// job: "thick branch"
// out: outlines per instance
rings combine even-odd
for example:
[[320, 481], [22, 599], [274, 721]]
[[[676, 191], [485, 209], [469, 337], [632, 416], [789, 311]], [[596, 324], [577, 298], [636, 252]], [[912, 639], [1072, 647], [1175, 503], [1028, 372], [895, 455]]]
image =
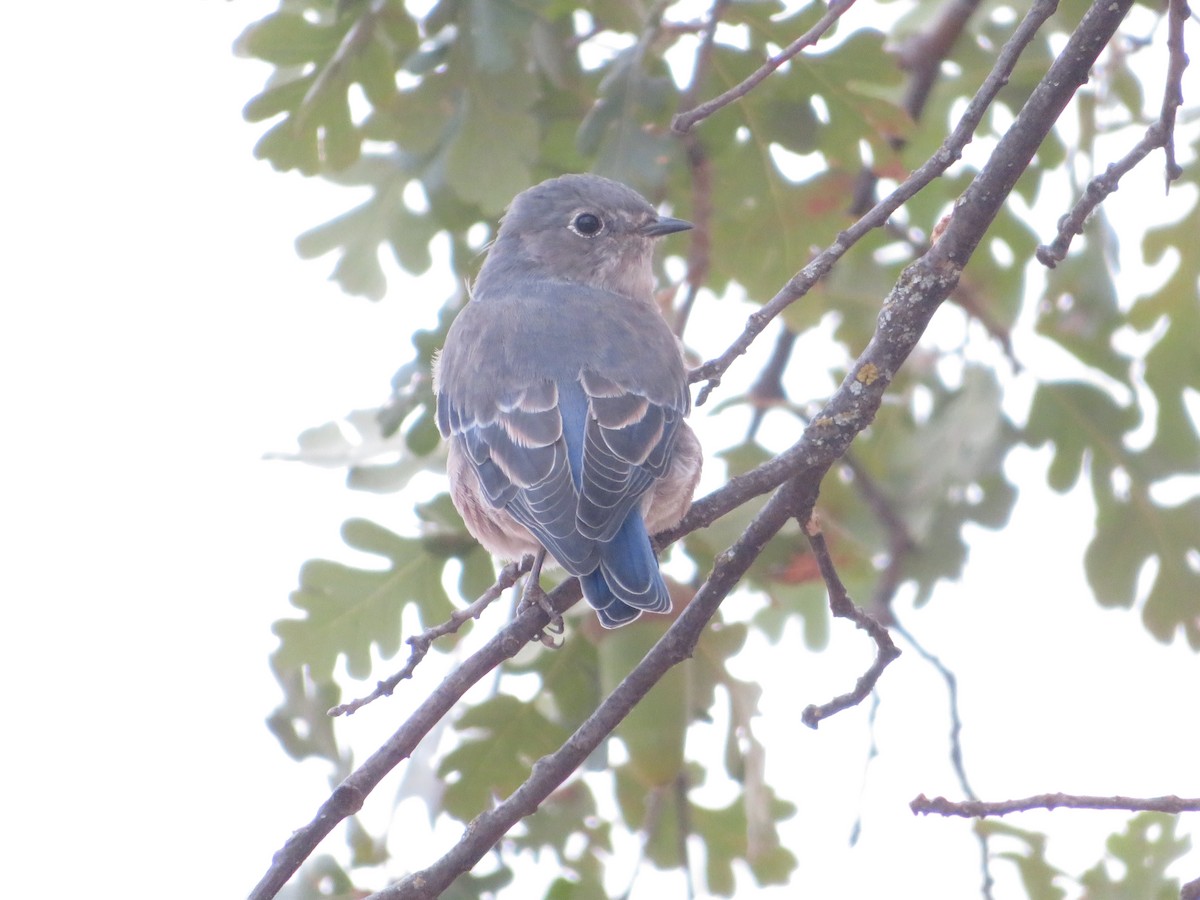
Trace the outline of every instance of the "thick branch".
[[[469, 870], [522, 818], [535, 812], [544, 799], [575, 771], [671, 667], [690, 657], [701, 633], [725, 596], [735, 587], [771, 537], [794, 515], [800, 489], [792, 481], [772, 497], [733, 546], [718, 557], [712, 572], [689, 605], [658, 642], [592, 714], [558, 750], [534, 763], [529, 777], [510, 797], [470, 822], [458, 843], [434, 864], [376, 893], [368, 900], [430, 900], [439, 896], [458, 875]], [[810, 509], [816, 493], [811, 492], [806, 505]]]
[[932, 814], [970, 818], [1001, 816], [1038, 809], [1051, 810], [1062, 808], [1098, 810], [1151, 811], [1175, 814], [1186, 812], [1200, 812], [1200, 798], [1181, 798], [1173, 795], [1151, 798], [1136, 798], [1120, 796], [1094, 796], [1051, 793], [1014, 800], [991, 802], [975, 800], [956, 802], [940, 797], [930, 799], [921, 794], [911, 802], [910, 807], [915, 814]]
[[[311, 822], [294, 832], [274, 858], [268, 871], [249, 895], [249, 900], [270, 900], [339, 822], [358, 811], [366, 797], [392, 769], [411, 754], [417, 745], [454, 706], [467, 690], [537, 637], [549, 620], [545, 612], [535, 606], [526, 610], [450, 673], [400, 728], [370, 757], [338, 786], [320, 808]], [[579, 581], [570, 579], [551, 592], [549, 599], [556, 611], [563, 612], [580, 599]]]
[[959, 270], [974, 251], [1000, 207], [994, 198], [1007, 196], [1079, 86], [1087, 82], [1092, 65], [1132, 6], [1132, 0], [1114, 0], [1110, 3], [1098, 2], [1092, 5], [1058, 57], [1030, 96], [1013, 124], [1000, 140], [992, 157], [961, 198], [943, 235], [935, 243], [930, 254], [933, 265]]

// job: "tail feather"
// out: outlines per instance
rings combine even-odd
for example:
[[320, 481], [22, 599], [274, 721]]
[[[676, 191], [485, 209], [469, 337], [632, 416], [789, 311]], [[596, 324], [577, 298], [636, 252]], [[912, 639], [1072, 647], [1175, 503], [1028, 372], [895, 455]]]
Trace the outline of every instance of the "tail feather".
[[671, 600], [662, 576], [639, 510], [631, 511], [613, 539], [602, 548], [599, 568], [580, 578], [583, 593], [605, 627], [613, 628], [636, 619], [642, 611], [662, 613], [671, 610]]

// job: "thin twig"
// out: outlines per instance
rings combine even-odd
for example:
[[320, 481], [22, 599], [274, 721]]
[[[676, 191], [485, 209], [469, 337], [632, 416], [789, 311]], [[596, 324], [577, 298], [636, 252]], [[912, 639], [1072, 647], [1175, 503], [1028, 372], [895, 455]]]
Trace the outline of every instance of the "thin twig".
[[749, 316], [744, 331], [722, 355], [705, 363], [689, 374], [690, 382], [706, 381], [695, 404], [700, 406], [720, 383], [721, 377], [737, 357], [743, 354], [766, 325], [792, 303], [804, 296], [854, 244], [876, 227], [882, 226], [894, 212], [958, 160], [994, 98], [1005, 85], [1022, 52], [1057, 6], [1057, 0], [1042, 0], [1034, 3], [998, 55], [997, 62], [972, 100], [954, 130], [938, 150], [887, 197], [838, 236], [837, 240], [796, 273], [769, 302]]
[[[967, 23], [980, 4], [982, 0], [947, 0], [928, 27], [903, 39], [897, 54], [897, 66], [909, 74], [901, 105], [915, 123], [920, 121], [929, 95], [942, 69], [942, 64], [961, 35]], [[864, 165], [856, 178], [852, 201], [848, 209], [849, 214], [859, 216], [868, 211], [876, 201], [877, 174], [869, 167]], [[902, 150], [908, 141], [902, 136], [894, 135], [888, 141], [895, 151]]]
[[683, 113], [677, 114], [672, 121], [672, 129], [680, 133], [686, 133], [698, 123], [730, 103], [742, 98], [773, 72], [804, 49], [816, 43], [853, 4], [855, 0], [832, 0], [827, 11], [815, 25], [777, 54], [768, 58], [762, 66], [743, 81], [718, 96]]
[[1123, 157], [1106, 168], [1105, 172], [1092, 178], [1074, 207], [1059, 220], [1057, 237], [1048, 245], [1040, 245], [1036, 252], [1037, 260], [1050, 269], [1064, 259], [1075, 236], [1083, 233], [1086, 221], [1103, 200], [1118, 188], [1120, 180], [1154, 150], [1162, 148], [1166, 157], [1165, 182], [1168, 191], [1172, 182], [1182, 176], [1183, 171], [1175, 159], [1174, 133], [1177, 108], [1183, 103], [1182, 78], [1189, 61], [1184, 48], [1183, 30], [1187, 15], [1186, 0], [1169, 0], [1167, 42], [1169, 57], [1162, 107], [1158, 119], [1149, 126], [1141, 140]]
[[[712, 168], [705, 146], [694, 133], [681, 136], [685, 148], [692, 189], [691, 215], [694, 227], [690, 236], [686, 279], [686, 292], [675, 313], [674, 329], [677, 336], [682, 337], [700, 288], [706, 281], [710, 266], [713, 213], [712, 196]], [[731, 0], [714, 0], [706, 18], [694, 59], [690, 83], [681, 98], [680, 105], [685, 108], [694, 104], [710, 67], [717, 26]]]
[[814, 519], [810, 519], [803, 527], [828, 590], [832, 616], [850, 619], [860, 629], [865, 630], [877, 646], [875, 661], [857, 681], [854, 689], [820, 705], [811, 705], [803, 711], [802, 722], [815, 730], [823, 719], [860, 703], [871, 693], [886, 667], [901, 654], [886, 629], [852, 601], [836, 570], [823, 535]]
[[711, 238], [714, 213], [712, 199], [712, 165], [702, 144], [693, 134], [683, 138], [685, 144], [692, 189], [691, 194], [691, 215], [694, 227], [690, 234], [685, 281], [686, 293], [676, 309], [673, 328], [676, 335], [682, 338], [700, 289], [707, 279], [711, 263]]
[[1174, 133], [1177, 108], [1183, 104], [1182, 81], [1184, 72], [1189, 62], [1184, 46], [1184, 28], [1189, 11], [1186, 0], [1169, 0], [1168, 13], [1168, 36], [1167, 43], [1169, 59], [1163, 103], [1159, 118], [1167, 132], [1164, 148], [1166, 159], [1165, 186], [1169, 189], [1170, 183], [1181, 177], [1183, 173], [1175, 158]]
[[752, 418], [747, 432], [746, 441], [752, 441], [756, 435], [767, 410], [786, 401], [787, 397], [782, 381], [798, 336], [796, 332], [784, 325], [778, 336], [770, 357], [749, 391], [749, 396], [753, 406]]
[[961, 35], [968, 21], [981, 4], [982, 0], [950, 0], [941, 7], [938, 15], [928, 27], [907, 39], [900, 45], [899, 66], [909, 74], [902, 105], [915, 121], [920, 119], [929, 96], [940, 72], [942, 64]]
[[[957, 679], [954, 673], [937, 657], [916, 640], [910, 632], [898, 622], [892, 626], [942, 677], [947, 687], [950, 722], [950, 760], [964, 794], [971, 801], [979, 800], [968, 779], [963, 754], [961, 737], [962, 721], [959, 709]], [[990, 838], [987, 832], [976, 829], [976, 837], [979, 845], [981, 860], [982, 895], [989, 900], [993, 895], [994, 879], [991, 872]]]
[[1182, 798], [1172, 795], [1150, 798], [1137, 798], [1121, 796], [1095, 796], [1048, 793], [1015, 800], [989, 802], [974, 800], [955, 802], [939, 796], [931, 799], [922, 794], [909, 803], [913, 813], [972, 818], [999, 816], [1034, 810], [1054, 810], [1060, 808], [1099, 810], [1150, 811], [1174, 814], [1189, 812], [1200, 812], [1200, 798]]
[[961, 737], [962, 722], [959, 711], [957, 679], [953, 672], [935, 655], [929, 651], [898, 623], [894, 627], [915, 650], [924, 659], [939, 673], [947, 687], [951, 725], [950, 738], [950, 758], [954, 770], [965, 795], [972, 801], [979, 799], [968, 781], [962, 754]]
[[363, 50], [371, 41], [377, 21], [388, 5], [387, 0], [373, 0], [370, 6], [347, 31], [328, 62], [320, 70], [307, 90], [298, 107], [291, 126], [296, 133], [300, 132], [317, 105], [317, 101], [334, 80], [342, 75], [351, 59]]
[[1048, 245], [1040, 245], [1036, 251], [1036, 259], [1048, 268], [1053, 268], [1064, 259], [1075, 236], [1083, 233], [1086, 221], [1103, 200], [1118, 188], [1120, 179], [1154, 150], [1167, 145], [1167, 133], [1162, 121], [1156, 121], [1147, 130], [1144, 136], [1126, 155], [1106, 168], [1105, 172], [1091, 179], [1074, 207], [1059, 220], [1057, 237]]
[[405, 641], [411, 647], [409, 658], [402, 669], [388, 678], [379, 682], [370, 694], [330, 709], [327, 714], [333, 717], [352, 714], [364, 706], [383, 696], [390, 696], [402, 680], [409, 679], [436, 639], [445, 635], [457, 632], [466, 621], [478, 618], [487, 607], [517, 582], [522, 575], [531, 569], [532, 557], [528, 556], [520, 561], [507, 564], [503, 567], [497, 580], [476, 600], [462, 610], [455, 610], [447, 621], [428, 629], [419, 635], [410, 637]]
[[853, 453], [848, 451], [841, 461], [853, 474], [853, 485], [871, 509], [875, 517], [886, 529], [888, 537], [888, 555], [887, 562], [875, 587], [868, 609], [880, 624], [891, 627], [895, 620], [891, 608], [891, 603], [903, 577], [904, 563], [916, 546], [906, 523], [892, 501]]

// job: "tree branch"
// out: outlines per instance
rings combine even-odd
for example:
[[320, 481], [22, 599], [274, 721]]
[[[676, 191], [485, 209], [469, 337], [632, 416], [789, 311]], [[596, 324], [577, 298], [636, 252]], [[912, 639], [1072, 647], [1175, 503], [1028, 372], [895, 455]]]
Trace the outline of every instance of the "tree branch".
[[922, 794], [910, 802], [910, 807], [914, 814], [951, 816], [969, 818], [1000, 816], [1037, 809], [1052, 810], [1060, 808], [1099, 810], [1152, 811], [1173, 814], [1188, 812], [1200, 812], [1200, 798], [1182, 798], [1172, 795], [1150, 798], [1137, 798], [1121, 796], [1095, 796], [1048, 793], [1015, 800], [990, 802], [975, 800], [955, 802], [940, 796], [931, 800]]
[[455, 610], [447, 621], [428, 629], [419, 635], [408, 637], [405, 642], [411, 647], [409, 658], [404, 667], [392, 676], [377, 683], [376, 689], [368, 695], [329, 709], [328, 715], [335, 717], [344, 715], [348, 716], [382, 696], [390, 696], [401, 681], [411, 677], [417, 665], [421, 662], [436, 639], [445, 635], [457, 632], [466, 621], [478, 618], [486, 608], [519, 580], [521, 576], [531, 570], [533, 557], [527, 556], [519, 562], [509, 563], [503, 567], [497, 580], [476, 600], [462, 610]]
[[346, 33], [326, 65], [322, 67], [305, 93], [297, 110], [292, 128], [298, 134], [316, 107], [321, 97], [334, 80], [343, 76], [348, 65], [370, 43], [378, 20], [387, 6], [386, 0], [372, 0], [371, 4]]
[[[529, 777], [512, 795], [468, 824], [461, 839], [436, 863], [376, 893], [368, 900], [430, 900], [439, 896], [458, 875], [471, 869], [520, 819], [535, 812], [546, 797], [574, 772], [672, 666], [691, 656], [702, 631], [722, 601], [738, 582], [769, 540], [793, 516], [800, 490], [793, 480], [772, 497], [730, 549], [719, 556], [708, 579], [666, 633], [577, 730], [555, 752], [534, 762]], [[809, 509], [816, 492], [809, 492]]]
[[743, 81], [718, 96], [674, 117], [671, 124], [673, 131], [685, 134], [698, 123], [725, 106], [743, 97], [773, 72], [804, 49], [816, 43], [853, 4], [855, 0], [832, 0], [827, 11], [815, 25], [777, 54], [770, 57], [762, 66]]
[[803, 527], [828, 589], [831, 613], [836, 617], [848, 618], [871, 637], [877, 648], [876, 660], [858, 680], [853, 690], [821, 705], [810, 705], [802, 713], [802, 722], [815, 730], [821, 721], [836, 713], [857, 705], [871, 693], [887, 665], [900, 655], [887, 630], [853, 602], [837, 573], [823, 535], [815, 519], [811, 518]]
[[891, 608], [891, 602], [902, 580], [904, 562], [916, 547], [905, 521], [893, 503], [853, 453], [848, 451], [841, 461], [853, 475], [853, 485], [868, 505], [879, 522], [884, 525], [888, 535], [888, 560], [875, 587], [868, 608], [875, 619], [885, 626], [891, 626], [895, 620]]
[[775, 345], [767, 362], [748, 392], [752, 405], [752, 418], [747, 430], [746, 441], [753, 440], [768, 409], [784, 402], [787, 398], [782, 381], [798, 336], [796, 332], [784, 325], [777, 336]]
[[1182, 175], [1182, 170], [1176, 161], [1174, 149], [1174, 131], [1177, 108], [1182, 104], [1182, 76], [1188, 64], [1183, 38], [1183, 27], [1187, 14], [1186, 0], [1170, 0], [1168, 15], [1168, 40], [1169, 60], [1162, 106], [1159, 118], [1149, 127], [1140, 141], [1121, 159], [1107, 167], [1104, 173], [1091, 179], [1077, 203], [1059, 222], [1057, 236], [1051, 244], [1038, 246], [1036, 253], [1037, 259], [1050, 269], [1064, 259], [1075, 236], [1083, 233], [1086, 221], [1103, 200], [1118, 188], [1121, 179], [1155, 149], [1162, 148], [1166, 156], [1165, 179], [1167, 188]]
[[968, 21], [978, 8], [982, 0], [949, 0], [941, 8], [936, 18], [929, 27], [907, 39], [901, 45], [899, 56], [899, 66], [910, 74], [902, 103], [914, 120], [919, 120], [941, 69], [941, 65], [962, 33]]
[[[397, 731], [370, 757], [335, 788], [311, 822], [294, 832], [275, 855], [267, 872], [249, 895], [249, 900], [268, 900], [273, 897], [339, 822], [358, 811], [365, 798], [394, 767], [409, 756], [424, 737], [454, 706], [468, 690], [505, 660], [514, 656], [541, 632], [550, 619], [540, 607], [532, 606], [520, 614], [485, 645], [453, 670]], [[562, 613], [581, 598], [577, 579], [569, 579], [549, 594], [549, 600], [556, 612]]]
[[722, 355], [705, 363], [690, 373], [690, 382], [707, 381], [696, 400], [696, 406], [702, 405], [734, 360], [745, 352], [769, 322], [791, 304], [805, 295], [851, 247], [872, 230], [885, 224], [894, 212], [958, 160], [991, 103], [1007, 81], [1021, 54], [1041, 26], [1057, 7], [1057, 0], [1037, 0], [998, 54], [997, 62], [972, 100], [954, 130], [938, 150], [889, 195], [838, 236], [837, 240], [796, 273], [772, 299], [748, 318], [744, 331]]
[[[957, 678], [950, 668], [920, 643], [899, 622], [892, 626], [942, 677], [947, 687], [950, 722], [950, 760], [965, 796], [971, 801], [978, 801], [978, 797], [969, 782], [963, 757], [961, 737], [962, 722], [959, 710]], [[976, 833], [981, 859], [982, 895], [990, 900], [994, 883], [990, 865], [991, 858], [988, 833], [977, 828]]]
[[[686, 292], [684, 298], [675, 311], [674, 330], [677, 336], [682, 337], [700, 288], [706, 280], [710, 266], [713, 212], [712, 197], [712, 168], [705, 148], [695, 134], [680, 135], [685, 148], [692, 188], [691, 218], [695, 227], [690, 236], [686, 278]], [[687, 107], [694, 103], [710, 66], [716, 29], [730, 0], [714, 0], [706, 19], [694, 59], [691, 80], [681, 99], [681, 105]]]

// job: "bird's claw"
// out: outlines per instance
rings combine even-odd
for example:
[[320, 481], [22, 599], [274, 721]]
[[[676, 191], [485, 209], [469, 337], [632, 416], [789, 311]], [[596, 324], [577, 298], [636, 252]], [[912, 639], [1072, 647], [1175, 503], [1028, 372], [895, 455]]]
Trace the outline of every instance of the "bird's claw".
[[550, 618], [546, 626], [535, 635], [536, 639], [546, 646], [552, 649], [557, 649], [562, 646], [562, 641], [555, 641], [555, 637], [564, 635], [565, 627], [562, 617], [554, 608], [545, 592], [536, 578], [527, 582], [520, 604], [521, 609], [536, 605]]

